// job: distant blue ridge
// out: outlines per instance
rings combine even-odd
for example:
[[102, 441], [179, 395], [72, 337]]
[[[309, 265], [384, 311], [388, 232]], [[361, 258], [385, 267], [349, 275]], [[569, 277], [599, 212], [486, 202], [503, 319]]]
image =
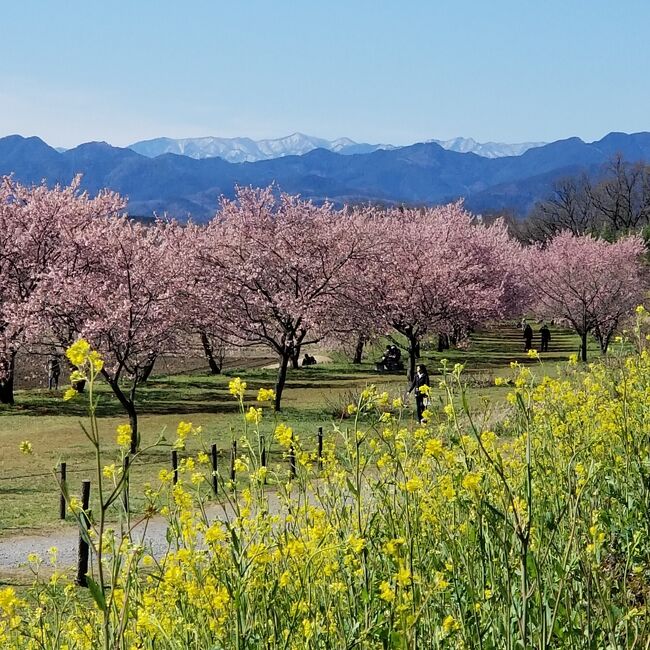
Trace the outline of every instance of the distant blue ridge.
[[549, 195], [555, 182], [564, 177], [584, 173], [596, 177], [613, 155], [620, 154], [629, 162], [650, 161], [650, 132], [632, 134], [612, 133], [593, 143], [571, 138], [532, 148], [517, 156], [490, 158], [447, 150], [433, 142], [345, 155], [319, 148], [299, 156], [287, 156], [254, 162], [231, 163], [217, 157], [198, 159], [170, 153], [151, 158], [127, 148], [114, 147], [106, 143], [93, 142], [60, 152], [37, 137], [8, 136], [0, 139], [0, 175], [12, 174], [21, 183], [69, 183], [78, 172], [83, 174], [82, 187], [93, 194], [105, 186], [129, 198], [129, 213], [136, 216], [167, 213], [181, 220], [205, 221], [215, 213], [220, 195], [232, 196], [235, 185], [265, 186], [275, 182], [281, 189], [317, 201], [329, 200], [338, 204], [364, 202], [420, 204], [435, 204], [463, 197], [468, 208], [480, 212], [508, 209], [518, 216], [524, 216], [536, 201]]

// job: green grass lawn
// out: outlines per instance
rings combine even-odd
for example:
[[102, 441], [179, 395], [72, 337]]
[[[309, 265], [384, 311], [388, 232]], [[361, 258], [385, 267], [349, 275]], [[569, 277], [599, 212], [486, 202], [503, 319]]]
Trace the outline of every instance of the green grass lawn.
[[[74, 523], [58, 521], [59, 492], [53, 471], [62, 460], [67, 462], [70, 492], [76, 494], [83, 478], [93, 478], [93, 452], [80, 427], [86, 416], [83, 398], [65, 403], [60, 394], [39, 389], [17, 391], [15, 407], [0, 407], [0, 537], [32, 530], [45, 531]], [[221, 451], [219, 468], [227, 474], [231, 441], [242, 436], [243, 425], [237, 402], [228, 393], [228, 382], [237, 375], [248, 383], [247, 398], [252, 405], [259, 387], [273, 388], [276, 371], [271, 369], [234, 368], [217, 377], [201, 372], [172, 375], [155, 375], [138, 391], [139, 420], [143, 446], [152, 444], [162, 432], [170, 444], [175, 438], [175, 429], [181, 419], [202, 427], [204, 445], [216, 443]], [[354, 366], [339, 355], [333, 353], [334, 362], [289, 372], [281, 414], [274, 415], [267, 404], [262, 428], [269, 441], [276, 422], [281, 420], [293, 427], [303, 440], [315, 442], [319, 425], [326, 431], [365, 386], [372, 383], [396, 395], [404, 393], [408, 386], [404, 375], [376, 374], [373, 362], [381, 356], [385, 342], [381, 341], [367, 351], [368, 361]], [[494, 386], [494, 376], [508, 376], [512, 360], [531, 366], [536, 374], [556, 374], [558, 366], [579, 349], [579, 338], [568, 332], [552, 329], [551, 352], [544, 355], [541, 364], [525, 355], [521, 329], [502, 325], [473, 335], [466, 349], [453, 349], [438, 353], [433, 346], [423, 345], [421, 362], [427, 364], [430, 374], [434, 377], [443, 359], [466, 364], [465, 377], [476, 404], [487, 398], [496, 403], [501, 402], [508, 388]], [[160, 469], [170, 467], [170, 446], [146, 452], [132, 468], [131, 507], [136, 513], [143, 505], [138, 497], [145, 482], [155, 482]], [[101, 435], [104, 441], [107, 458], [116, 456], [115, 427], [127, 421], [119, 404], [105, 384], [98, 385], [100, 399], [98, 411]], [[19, 447], [22, 440], [28, 440], [33, 444], [34, 455], [20, 454]], [[186, 453], [197, 453], [199, 446], [197, 439], [190, 439]]]

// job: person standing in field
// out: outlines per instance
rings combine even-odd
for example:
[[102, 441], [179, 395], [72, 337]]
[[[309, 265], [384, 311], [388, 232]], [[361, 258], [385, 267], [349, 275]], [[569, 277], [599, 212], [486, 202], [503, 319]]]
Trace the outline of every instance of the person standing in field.
[[533, 330], [530, 324], [526, 323], [523, 333], [523, 337], [525, 342], [525, 351], [528, 351], [532, 349]]
[[427, 396], [420, 389], [425, 386], [429, 387], [429, 376], [425, 365], [419, 363], [416, 367], [416, 373], [409, 389], [408, 393], [415, 391], [417, 418], [420, 423], [423, 421], [423, 413], [425, 409], [425, 400]]
[[61, 369], [60, 364], [59, 356], [56, 354], [52, 354], [48, 359], [47, 363], [48, 383], [48, 390], [58, 390], [58, 386]]
[[549, 344], [551, 337], [550, 331], [545, 322], [540, 330], [541, 342], [541, 352], [548, 352]]

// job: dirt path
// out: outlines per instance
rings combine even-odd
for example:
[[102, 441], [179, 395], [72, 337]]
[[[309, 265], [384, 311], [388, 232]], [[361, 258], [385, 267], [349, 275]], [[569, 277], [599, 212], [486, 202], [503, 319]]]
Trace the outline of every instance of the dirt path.
[[[30, 570], [26, 567], [28, 554], [35, 553], [47, 563], [51, 547], [56, 547], [57, 551], [58, 565], [62, 568], [74, 567], [76, 563], [79, 538], [78, 528], [72, 526], [65, 529], [43, 533], [23, 534], [0, 539], [0, 578], [10, 576], [14, 577], [27, 575]], [[148, 520], [140, 520], [134, 515], [131, 531], [134, 543], [142, 544], [154, 557], [163, 557], [169, 548], [166, 536], [168, 525], [167, 520], [159, 516]], [[206, 510], [209, 521], [228, 521], [234, 517], [234, 510], [230, 505], [223, 503], [210, 505]], [[279, 498], [271, 491], [268, 495], [269, 510], [271, 514], [280, 513], [282, 509]], [[117, 529], [120, 525], [112, 523], [106, 527]]]

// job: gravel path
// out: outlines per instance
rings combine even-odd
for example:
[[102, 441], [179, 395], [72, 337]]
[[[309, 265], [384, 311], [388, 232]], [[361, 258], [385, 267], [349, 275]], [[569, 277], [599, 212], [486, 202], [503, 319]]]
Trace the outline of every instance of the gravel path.
[[[50, 533], [19, 535], [0, 539], [0, 573], [16, 574], [27, 570], [26, 563], [28, 554], [35, 553], [47, 562], [50, 548], [57, 547], [58, 565], [62, 568], [72, 567], [76, 565], [79, 536], [77, 528], [72, 527]], [[163, 557], [169, 547], [166, 538], [167, 522], [163, 517], [155, 517], [146, 521], [140, 521], [134, 516], [132, 523], [132, 538], [135, 543], [141, 543], [156, 557]], [[230, 505], [214, 504], [205, 509], [210, 523], [217, 520], [226, 521], [232, 518], [234, 511]], [[276, 494], [270, 492], [268, 496], [269, 510], [272, 514], [281, 512], [280, 502]], [[116, 528], [117, 524], [109, 523], [106, 528]]]
[[[0, 540], [0, 571], [5, 570], [11, 571], [25, 567], [27, 556], [31, 553], [35, 553], [47, 562], [50, 547], [56, 547], [58, 551], [58, 562], [61, 567], [70, 567], [76, 564], [79, 535], [77, 528], [71, 528], [47, 534], [20, 535]], [[167, 522], [161, 519], [154, 519], [149, 521], [146, 527], [142, 523], [134, 528], [134, 539], [143, 539], [144, 544], [151, 547], [154, 554], [164, 554], [166, 547], [166, 536]]]

